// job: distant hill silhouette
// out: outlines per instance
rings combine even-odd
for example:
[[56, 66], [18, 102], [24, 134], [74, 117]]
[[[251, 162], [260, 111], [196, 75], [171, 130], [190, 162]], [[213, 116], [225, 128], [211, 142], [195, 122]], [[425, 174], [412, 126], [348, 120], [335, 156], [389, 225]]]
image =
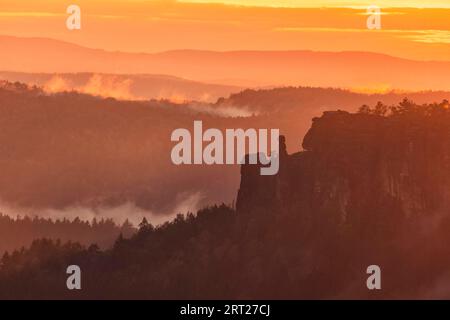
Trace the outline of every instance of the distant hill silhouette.
[[380, 101], [388, 105], [395, 105], [406, 97], [410, 100], [420, 104], [428, 103], [432, 101], [441, 101], [446, 99], [450, 99], [450, 91], [444, 91], [397, 92], [393, 91], [384, 93], [371, 93], [373, 94], [351, 92], [347, 90], [332, 88], [306, 87], [280, 87], [282, 88], [264, 89], [247, 89], [240, 92], [231, 94], [229, 98], [221, 98], [215, 104], [218, 108], [223, 107], [232, 106], [238, 108], [244, 108], [251, 112], [258, 114], [279, 113], [309, 109], [321, 112], [328, 110], [337, 109], [356, 111], [362, 104], [373, 105]]
[[171, 76], [143, 74], [124, 74], [120, 75], [97, 73], [60, 73], [56, 74], [48, 73], [36, 73], [0, 72], [0, 80], [16, 81], [42, 87], [49, 92], [74, 91], [105, 97], [111, 97], [119, 99], [132, 100], [166, 99], [171, 101], [180, 102], [189, 101], [214, 102], [221, 97], [227, 97], [232, 93], [239, 92], [242, 88], [233, 86], [211, 84], [188, 80]]
[[[46, 239], [35, 241], [28, 250], [17, 251], [4, 256], [0, 265], [0, 298], [58, 298], [225, 299], [318, 299], [354, 298], [361, 299], [448, 298], [450, 294], [447, 274], [450, 266], [449, 230], [450, 226], [450, 111], [448, 102], [418, 105], [406, 100], [389, 108], [381, 103], [372, 108], [364, 105], [357, 114], [340, 111], [328, 112], [316, 119], [303, 141], [305, 151], [288, 154], [281, 149], [279, 174], [275, 176], [259, 176], [257, 166], [243, 165], [236, 211], [224, 205], [205, 208], [195, 215], [179, 216], [171, 222], [156, 228], [144, 219], [138, 233], [129, 239], [118, 238], [113, 249], [102, 252], [93, 247], [87, 248], [74, 243], [64, 244]], [[83, 270], [83, 291], [67, 291], [64, 271], [69, 264], [78, 264]], [[382, 290], [369, 291], [366, 286], [367, 266], [378, 264], [382, 271]]]
[[[450, 90], [450, 62], [416, 61], [398, 58], [382, 54], [363, 52], [323, 52], [301, 51], [244, 51], [219, 52], [190, 50], [182, 50], [157, 53], [136, 53], [110, 52], [98, 49], [92, 49], [60, 41], [42, 38], [23, 38], [7, 36], [0, 36], [0, 70], [25, 72], [68, 73], [81, 72], [135, 74], [166, 74], [199, 81], [212, 82], [224, 78], [227, 84], [236, 84], [240, 86], [243, 82], [261, 86], [270, 85], [302, 85], [328, 87], [386, 88], [420, 90], [426, 89], [443, 90]], [[230, 79], [235, 79], [234, 83], [230, 83]]]

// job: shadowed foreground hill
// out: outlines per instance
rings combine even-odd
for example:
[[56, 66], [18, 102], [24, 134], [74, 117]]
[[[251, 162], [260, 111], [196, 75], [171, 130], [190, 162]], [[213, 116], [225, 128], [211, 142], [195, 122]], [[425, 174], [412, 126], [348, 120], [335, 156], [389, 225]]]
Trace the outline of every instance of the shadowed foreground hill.
[[[391, 109], [379, 103], [374, 109], [363, 107], [360, 113], [330, 112], [315, 120], [303, 143], [305, 151], [290, 155], [280, 150], [280, 173], [276, 176], [259, 177], [257, 166], [243, 166], [236, 211], [222, 205], [200, 210], [197, 215], [179, 216], [172, 222], [156, 228], [144, 221], [140, 224], [140, 231], [128, 241], [120, 237], [112, 250], [102, 252], [93, 247], [86, 249], [76, 244], [64, 245], [47, 240], [36, 241], [28, 250], [3, 257], [0, 272], [0, 298], [189, 298], [436, 298], [450, 297], [450, 249], [448, 245], [450, 225], [450, 169], [450, 113], [448, 102], [418, 106], [406, 101]], [[66, 290], [65, 268], [72, 263], [82, 268], [83, 290], [76, 292]], [[382, 269], [382, 291], [368, 291], [366, 287], [366, 268], [374, 263]]]

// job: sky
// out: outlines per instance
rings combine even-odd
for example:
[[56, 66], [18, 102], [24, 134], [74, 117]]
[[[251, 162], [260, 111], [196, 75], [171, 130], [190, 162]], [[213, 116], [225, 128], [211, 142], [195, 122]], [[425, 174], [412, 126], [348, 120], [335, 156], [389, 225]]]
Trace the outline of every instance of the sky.
[[365, 7], [369, 5], [376, 5], [386, 7], [425, 7], [446, 8], [450, 7], [450, 4], [448, 0], [421, 1], [413, 0], [384, 0], [372, 1], [350, 0], [345, 1], [333, 0], [311, 0], [307, 1], [303, 0], [280, 0], [276, 1], [270, 0], [182, 0], [183, 2], [212, 3], [220, 3], [251, 6], [286, 7]]
[[[362, 1], [350, 0], [346, 1], [324, 0], [305, 1], [301, 0], [206, 0], [168, 0], [40, 0], [2, 0], [0, 4], [0, 35], [10, 35], [24, 37], [45, 37], [79, 44], [84, 46], [114, 51], [139, 52], [155, 52], [180, 49], [193, 49], [222, 51], [245, 50], [303, 50], [326, 51], [372, 51], [417, 60], [450, 60], [450, 0], [439, 0], [425, 1], [384, 0]], [[366, 26], [366, 9], [368, 5], [379, 5], [382, 13], [381, 30], [368, 30]], [[81, 30], [67, 30], [65, 22], [68, 16], [65, 9], [71, 4], [80, 5], [82, 26]]]

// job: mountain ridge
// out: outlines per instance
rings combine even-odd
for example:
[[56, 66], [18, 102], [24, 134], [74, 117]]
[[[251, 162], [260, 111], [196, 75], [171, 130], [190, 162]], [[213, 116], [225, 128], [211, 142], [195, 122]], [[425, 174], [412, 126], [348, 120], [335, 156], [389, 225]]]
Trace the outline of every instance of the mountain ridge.
[[0, 53], [0, 69], [9, 71], [32, 72], [81, 72], [166, 74], [199, 81], [209, 82], [213, 79], [243, 79], [254, 82], [255, 86], [290, 85], [349, 87], [366, 87], [374, 89], [381, 87], [394, 89], [417, 90], [425, 89], [450, 90], [450, 61], [422, 61], [399, 58], [379, 53], [351, 51], [335, 52], [309, 51], [233, 51], [175, 50], [156, 53], [134, 53], [87, 48], [79, 45], [47, 38], [27, 38], [0, 36], [0, 44], [3, 49]]

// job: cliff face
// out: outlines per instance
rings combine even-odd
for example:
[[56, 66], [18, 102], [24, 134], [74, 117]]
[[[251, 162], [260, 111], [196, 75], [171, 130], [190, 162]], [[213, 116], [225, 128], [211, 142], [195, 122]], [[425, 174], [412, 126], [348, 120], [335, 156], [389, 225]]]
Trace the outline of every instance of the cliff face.
[[241, 166], [241, 183], [237, 199], [237, 211], [243, 215], [258, 211], [282, 215], [304, 215], [304, 223], [330, 221], [335, 225], [367, 223], [378, 224], [383, 220], [421, 217], [435, 213], [450, 213], [450, 120], [448, 108], [438, 114], [426, 115], [416, 113], [395, 115], [387, 117], [370, 114], [351, 114], [343, 111], [325, 112], [322, 117], [313, 119], [313, 124], [303, 141], [304, 151], [285, 156], [281, 150], [279, 174], [272, 177], [260, 176], [258, 167], [248, 165]]

